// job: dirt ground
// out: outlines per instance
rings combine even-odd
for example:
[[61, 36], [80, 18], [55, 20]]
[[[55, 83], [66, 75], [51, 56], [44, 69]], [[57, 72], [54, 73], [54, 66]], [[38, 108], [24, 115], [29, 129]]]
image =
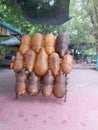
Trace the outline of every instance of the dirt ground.
[[68, 76], [69, 80], [68, 81], [67, 91], [68, 89], [67, 96], [67, 100], [65, 104], [63, 100], [64, 99], [59, 99], [52, 96], [50, 98], [46, 98], [44, 97], [40, 94], [34, 97], [31, 97], [26, 94], [21, 97], [20, 96], [18, 100], [15, 99], [14, 84], [15, 86], [15, 75], [13, 71], [14, 70], [6, 69], [0, 69], [0, 130], [52, 130], [98, 130], [98, 71], [90, 69], [78, 69], [74, 68], [73, 70]]

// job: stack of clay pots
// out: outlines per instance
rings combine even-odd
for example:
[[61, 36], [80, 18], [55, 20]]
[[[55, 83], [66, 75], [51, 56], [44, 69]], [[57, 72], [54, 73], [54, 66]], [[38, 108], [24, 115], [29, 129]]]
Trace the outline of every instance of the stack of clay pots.
[[63, 33], [59, 34], [56, 38], [55, 36], [51, 34], [46, 34], [43, 38], [43, 35], [39, 33], [36, 33], [31, 37], [27, 35], [22, 36], [20, 45], [19, 50], [16, 55], [15, 63], [13, 68], [16, 74], [16, 83], [15, 87], [16, 97], [25, 94], [23, 93], [27, 93], [31, 96], [37, 95], [37, 94], [41, 92], [43, 96], [48, 97], [50, 97], [53, 93], [55, 97], [60, 98], [64, 97], [66, 93], [67, 79], [67, 74], [69, 74], [72, 70], [72, 57], [69, 53], [68, 55], [68, 47], [70, 43], [70, 41], [69, 36], [65, 33]]

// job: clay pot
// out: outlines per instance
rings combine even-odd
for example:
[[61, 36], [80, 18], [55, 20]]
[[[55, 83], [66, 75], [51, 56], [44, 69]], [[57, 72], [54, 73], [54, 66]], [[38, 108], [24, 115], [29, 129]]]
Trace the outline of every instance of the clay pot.
[[42, 81], [44, 85], [47, 85], [54, 84], [54, 77], [50, 69], [49, 69], [46, 74], [42, 77]]
[[26, 35], [24, 35], [23, 37], [22, 35], [21, 42], [19, 50], [22, 55], [24, 55], [30, 48], [31, 40], [30, 36]]
[[21, 44], [25, 45], [29, 45], [30, 47], [31, 43], [31, 37], [28, 35], [23, 35], [21, 38]]
[[49, 57], [49, 67], [52, 72], [54, 76], [58, 75], [58, 73], [60, 69], [60, 58], [58, 54], [54, 52], [55, 53], [52, 53]]
[[25, 71], [26, 70], [22, 70], [21, 72], [16, 75], [16, 82], [15, 86], [16, 98], [19, 96], [24, 95], [22, 94], [26, 93], [26, 85], [27, 75]]
[[65, 33], [62, 33], [58, 35], [56, 39], [56, 48], [55, 48], [57, 53], [61, 56], [59, 57], [62, 57], [66, 54], [68, 53], [68, 46], [70, 42], [69, 36]]
[[42, 88], [42, 93], [44, 97], [50, 97], [52, 94], [54, 85], [43, 85]]
[[72, 70], [72, 65], [73, 59], [71, 55], [68, 54], [66, 55], [62, 58], [61, 69], [62, 70], [64, 74], [69, 74]]
[[67, 77], [63, 74], [64, 73], [60, 71], [58, 76], [55, 77], [55, 83], [53, 89], [54, 96], [58, 98], [61, 98], [65, 96], [66, 91]]
[[16, 73], [18, 73], [23, 69], [24, 65], [24, 57], [19, 53], [21, 52], [17, 52], [14, 64], [14, 67], [13, 68]]
[[32, 72], [34, 68], [36, 59], [36, 53], [32, 50], [28, 50], [25, 55], [24, 58], [25, 56], [25, 68], [30, 72]]
[[36, 62], [35, 65], [35, 72], [38, 76], [42, 76], [45, 75], [45, 74], [48, 70], [48, 56], [45, 51], [44, 48], [41, 48], [37, 56]]
[[33, 71], [32, 74], [31, 72], [28, 78], [27, 91], [30, 96], [33, 96], [38, 94], [40, 89], [39, 86], [39, 84], [40, 78], [36, 75], [35, 74]]
[[52, 95], [54, 83], [54, 76], [53, 76], [51, 71], [49, 69], [45, 75], [44, 77], [43, 75], [42, 82], [42, 92], [43, 96], [48, 97], [50, 97]]
[[51, 34], [47, 34], [44, 39], [44, 45], [46, 53], [49, 55], [55, 51], [55, 48], [56, 40], [55, 36]]
[[67, 45], [71, 44], [70, 43], [70, 39], [67, 33], [64, 32], [60, 33], [57, 37], [57, 42], [59, 43], [62, 42], [60, 43], [66, 42]]
[[32, 50], [33, 50], [37, 53], [39, 53], [39, 51], [41, 48], [43, 44], [43, 38], [42, 34], [38, 33], [35, 33], [32, 38], [31, 41], [31, 46]]

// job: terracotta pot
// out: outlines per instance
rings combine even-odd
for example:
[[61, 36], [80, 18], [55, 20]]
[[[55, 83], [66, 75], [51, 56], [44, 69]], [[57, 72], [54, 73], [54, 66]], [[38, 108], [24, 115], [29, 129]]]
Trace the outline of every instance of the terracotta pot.
[[33, 96], [38, 94], [40, 89], [39, 87], [39, 83], [40, 79], [33, 71], [32, 74], [31, 72], [28, 78], [27, 91], [30, 96]]
[[19, 53], [21, 52], [17, 52], [14, 64], [13, 69], [16, 73], [18, 73], [23, 69], [24, 65], [24, 57]]
[[42, 34], [38, 33], [35, 33], [32, 38], [31, 41], [31, 46], [32, 50], [33, 50], [37, 53], [39, 53], [39, 51], [43, 44], [43, 38]]
[[25, 56], [25, 68], [30, 72], [32, 72], [34, 68], [36, 59], [36, 53], [32, 50], [28, 50], [25, 55], [24, 58]]
[[30, 46], [31, 44], [31, 37], [28, 35], [24, 35], [21, 37], [21, 41], [20, 41], [22, 45], [26, 45]]
[[57, 37], [57, 42], [59, 43], [62, 42], [60, 43], [66, 42], [67, 45], [71, 44], [70, 43], [70, 39], [67, 33], [64, 32], [60, 33]]
[[68, 54], [66, 55], [62, 58], [61, 69], [62, 70], [64, 74], [69, 74], [72, 70], [72, 65], [73, 59], [71, 55]]
[[45, 75], [45, 76], [42, 77], [42, 92], [43, 96], [48, 97], [52, 95], [54, 83], [54, 76], [53, 76], [51, 71], [49, 69], [48, 71]]
[[42, 76], [45, 75], [48, 70], [48, 56], [45, 51], [44, 48], [41, 48], [37, 56], [36, 62], [35, 65], [35, 72], [38, 76]]
[[47, 85], [54, 84], [54, 77], [50, 69], [48, 69], [47, 73], [42, 77], [42, 81], [44, 85]]
[[15, 86], [16, 98], [19, 96], [24, 95], [22, 94], [26, 93], [26, 85], [27, 75], [25, 71], [23, 69], [21, 72], [16, 75], [16, 82]]
[[58, 54], [54, 52], [55, 53], [52, 53], [49, 57], [49, 67], [52, 72], [54, 76], [58, 75], [58, 73], [60, 69], [60, 58]]
[[68, 46], [70, 42], [69, 37], [66, 33], [62, 33], [58, 35], [56, 39], [56, 48], [55, 48], [57, 53], [61, 56], [59, 57], [62, 57], [66, 54], [68, 53]]
[[54, 35], [50, 34], [47, 34], [44, 39], [44, 44], [45, 50], [48, 55], [54, 52], [55, 50], [56, 39]]
[[19, 50], [22, 55], [24, 55], [30, 48], [31, 40], [30, 36], [26, 35], [24, 35], [23, 37], [22, 35], [21, 42]]
[[58, 76], [56, 76], [55, 81], [55, 83], [53, 89], [54, 96], [58, 98], [61, 98], [65, 96], [66, 90], [67, 77], [63, 74], [64, 73], [60, 71]]
[[42, 92], [43, 96], [48, 97], [50, 97], [52, 95], [53, 91], [53, 89], [54, 85], [43, 85], [42, 90]]
[[33, 96], [37, 95], [39, 92], [39, 88], [38, 84], [34, 83], [29, 83], [27, 87], [27, 89], [28, 95]]

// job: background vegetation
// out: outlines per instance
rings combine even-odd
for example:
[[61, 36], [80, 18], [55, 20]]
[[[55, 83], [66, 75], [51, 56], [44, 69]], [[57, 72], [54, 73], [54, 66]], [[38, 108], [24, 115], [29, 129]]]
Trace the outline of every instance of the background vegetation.
[[[10, 0], [1, 0], [0, 3], [0, 21], [2, 21], [16, 28], [21, 30], [25, 34], [29, 34], [31, 37], [35, 32], [39, 32], [43, 34], [43, 35], [47, 33], [52, 33], [55, 35], [59, 34], [61, 32], [66, 32], [69, 34], [71, 42], [72, 47], [76, 47], [76, 49], [79, 44], [91, 44], [91, 48], [88, 48], [88, 52], [86, 47], [86, 50], [78, 50], [80, 55], [81, 52], [83, 54], [82, 59], [83, 57], [83, 55], [86, 56], [93, 55], [98, 55], [98, 0], [70, 0], [70, 8], [69, 13], [70, 11], [70, 16], [72, 16], [72, 19], [62, 25], [56, 26], [49, 26], [37, 24], [32, 24], [29, 22], [24, 18], [20, 9], [16, 2], [10, 2]], [[92, 48], [94, 49], [91, 49]], [[80, 57], [81, 59], [81, 56]]]

